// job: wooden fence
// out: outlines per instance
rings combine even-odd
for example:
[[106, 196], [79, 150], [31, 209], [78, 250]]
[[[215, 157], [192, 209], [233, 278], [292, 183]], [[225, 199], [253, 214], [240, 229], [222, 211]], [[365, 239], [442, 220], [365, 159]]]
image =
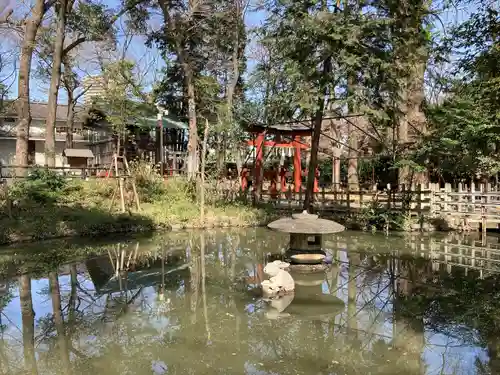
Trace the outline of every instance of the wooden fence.
[[[451, 183], [443, 186], [431, 183], [424, 185], [402, 186], [395, 188], [388, 185], [383, 188], [375, 185], [368, 189], [355, 191], [344, 188], [331, 189], [320, 188], [319, 192], [314, 193], [314, 208], [320, 212], [343, 213], [354, 213], [367, 208], [384, 208], [391, 211], [404, 211], [414, 216], [439, 217], [444, 219], [452, 226], [462, 225], [467, 226], [471, 223], [480, 223], [484, 231], [490, 225], [497, 227], [500, 223], [500, 187], [489, 184], [462, 184], [452, 187]], [[297, 210], [301, 209], [305, 195], [305, 191], [293, 192], [290, 187], [286, 192], [278, 192], [262, 191], [257, 200], [252, 190], [242, 194], [237, 180], [225, 179], [215, 184], [207, 184], [207, 189], [212, 198], [229, 202], [243, 198], [249, 201], [255, 200], [260, 203], [270, 204], [278, 209], [291, 210]], [[52, 169], [70, 178], [105, 177], [110, 170], [105, 168], [81, 168], [57, 167]], [[10, 172], [15, 166], [0, 166], [0, 182], [10, 180], [11, 174], [6, 172]], [[175, 171], [172, 176], [166, 176], [167, 179], [175, 177]], [[31, 169], [36, 167], [27, 167]]]
[[[404, 211], [413, 216], [439, 217], [444, 218], [452, 225], [475, 223], [481, 223], [484, 230], [489, 224], [500, 224], [500, 189], [489, 184], [477, 185], [473, 184], [467, 185], [463, 184], [453, 187], [448, 183], [443, 187], [431, 183], [426, 185], [416, 185], [409, 188], [402, 186], [396, 189], [389, 186], [383, 189], [375, 186], [368, 190], [354, 191], [346, 189], [340, 189], [336, 190], [321, 188], [319, 192], [314, 193], [314, 208], [321, 212], [353, 213], [368, 208], [384, 208], [391, 211]], [[299, 210], [302, 206], [305, 195], [304, 191], [294, 192], [290, 189], [285, 192], [262, 192], [257, 201], [261, 203], [271, 204], [278, 209]], [[223, 189], [218, 193], [221, 200], [230, 201], [242, 197], [236, 185], [231, 189]], [[253, 197], [250, 190], [247, 194], [243, 194], [244, 198], [250, 201]]]
[[[114, 172], [109, 166], [95, 167], [70, 167], [66, 166], [62, 167], [27, 166], [4, 165], [0, 164], [0, 183], [8, 183], [17, 178], [23, 178], [26, 176], [16, 177], [15, 169], [20, 168], [28, 170], [28, 174], [32, 171], [38, 169], [47, 169], [68, 178], [79, 178], [83, 179], [108, 177], [115, 178]], [[164, 173], [166, 179], [182, 174], [184, 171], [179, 169], [165, 168]], [[126, 174], [119, 162], [120, 177], [126, 177]]]

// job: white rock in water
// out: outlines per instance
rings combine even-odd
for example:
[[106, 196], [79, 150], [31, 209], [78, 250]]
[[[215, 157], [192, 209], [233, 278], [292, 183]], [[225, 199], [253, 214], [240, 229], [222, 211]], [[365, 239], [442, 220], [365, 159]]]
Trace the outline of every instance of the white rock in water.
[[289, 263], [279, 261], [275, 261], [268, 264], [264, 268], [264, 272], [269, 276], [271, 276], [271, 278], [262, 282], [263, 292], [269, 294], [275, 294], [281, 292], [290, 292], [294, 291], [295, 284], [293, 279], [289, 273], [285, 269], [289, 267]]

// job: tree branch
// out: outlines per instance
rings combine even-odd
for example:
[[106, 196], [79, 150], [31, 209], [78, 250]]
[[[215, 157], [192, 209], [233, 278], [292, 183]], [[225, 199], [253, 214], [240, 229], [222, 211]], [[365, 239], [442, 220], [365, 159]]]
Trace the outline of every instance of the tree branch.
[[6, 13], [0, 16], [0, 24], [6, 23], [10, 23], [10, 18], [13, 13], [14, 10], [11, 8], [7, 10]]
[[[135, 0], [130, 4], [119, 11], [116, 15], [112, 17], [108, 25], [103, 29], [102, 34], [104, 34], [110, 30], [116, 21], [126, 13], [131, 10], [145, 0]], [[81, 36], [67, 46], [63, 51], [63, 56], [67, 55], [72, 50], [77, 47], [84, 42], [89, 41], [86, 36]]]
[[48, 0], [45, 4], [44, 2], [44, 7], [43, 12], [45, 13], [53, 6], [54, 6], [57, 1], [58, 0]]
[[87, 92], [89, 91], [92, 86], [92, 84], [91, 84], [85, 88], [82, 92], [75, 96], [75, 98], [73, 99], [75, 103]]

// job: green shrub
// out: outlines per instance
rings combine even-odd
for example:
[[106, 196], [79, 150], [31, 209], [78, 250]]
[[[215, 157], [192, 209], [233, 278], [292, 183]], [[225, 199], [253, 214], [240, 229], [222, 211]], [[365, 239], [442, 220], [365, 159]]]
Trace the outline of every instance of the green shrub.
[[53, 203], [58, 201], [63, 196], [67, 183], [65, 177], [53, 171], [42, 168], [34, 168], [24, 180], [16, 181], [13, 185], [9, 187], [9, 195], [11, 199], [19, 201], [27, 201], [39, 203]]
[[37, 167], [31, 171], [25, 181], [32, 182], [38, 182], [44, 184], [48, 189], [53, 190], [61, 190], [67, 185], [67, 181], [64, 176], [54, 171], [48, 169], [42, 168]]
[[141, 160], [137, 160], [130, 163], [131, 174], [135, 181], [140, 200], [144, 202], [152, 202], [156, 200], [162, 199], [162, 197], [165, 193], [165, 188], [163, 180], [161, 176], [153, 165]]
[[361, 229], [374, 231], [381, 230], [385, 231], [394, 230], [405, 230], [408, 225], [408, 217], [402, 213], [389, 210], [377, 201], [372, 201], [370, 205], [361, 209], [354, 219]]

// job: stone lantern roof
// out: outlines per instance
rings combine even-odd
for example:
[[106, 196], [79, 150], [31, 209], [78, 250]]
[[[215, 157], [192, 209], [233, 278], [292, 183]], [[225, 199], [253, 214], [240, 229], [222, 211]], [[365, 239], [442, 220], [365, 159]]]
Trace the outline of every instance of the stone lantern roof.
[[331, 220], [321, 219], [317, 215], [308, 213], [304, 211], [299, 214], [293, 214], [292, 217], [283, 218], [272, 222], [268, 224], [268, 228], [280, 232], [292, 234], [320, 235], [325, 234], [331, 234], [341, 232], [345, 230], [344, 226]]

